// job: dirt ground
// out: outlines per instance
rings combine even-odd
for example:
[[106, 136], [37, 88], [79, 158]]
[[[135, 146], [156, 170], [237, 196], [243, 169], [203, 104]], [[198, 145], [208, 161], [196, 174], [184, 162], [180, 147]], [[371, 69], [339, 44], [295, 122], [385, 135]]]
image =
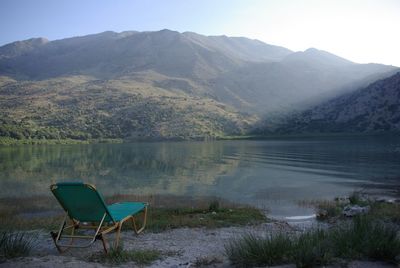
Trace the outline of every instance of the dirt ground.
[[[163, 257], [146, 267], [231, 267], [229, 261], [224, 253], [224, 246], [232, 239], [237, 238], [246, 233], [253, 233], [257, 235], [267, 235], [272, 233], [281, 231], [288, 232], [300, 232], [307, 228], [310, 228], [314, 223], [308, 221], [304, 222], [287, 223], [278, 221], [254, 226], [221, 228], [217, 229], [195, 228], [185, 228], [175, 229], [158, 233], [145, 232], [139, 235], [127, 231], [122, 234], [123, 245], [124, 249], [154, 249], [163, 252]], [[88, 261], [90, 255], [102, 251], [101, 242], [96, 242], [94, 246], [84, 249], [75, 249], [59, 254], [55, 248], [52, 240], [47, 232], [40, 231], [38, 237], [37, 245], [29, 257], [13, 259], [0, 264], [0, 267], [93, 267], [109, 267], [110, 265], [93, 262]], [[382, 263], [356, 261], [348, 264], [348, 267], [355, 268], [361, 268], [396, 267]], [[132, 262], [117, 266], [120, 267], [142, 267]], [[296, 267], [293, 265], [286, 265], [278, 267]], [[331, 267], [340, 267], [338, 264]]]

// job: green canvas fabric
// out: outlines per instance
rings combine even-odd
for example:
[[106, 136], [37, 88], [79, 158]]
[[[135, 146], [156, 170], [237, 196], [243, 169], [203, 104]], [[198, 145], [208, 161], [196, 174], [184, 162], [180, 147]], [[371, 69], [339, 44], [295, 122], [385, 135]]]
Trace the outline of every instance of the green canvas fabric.
[[102, 218], [105, 213], [107, 213], [105, 220], [106, 222], [115, 221], [108, 210], [106, 205], [101, 195], [94, 189], [88, 186], [83, 183], [76, 182], [72, 183], [66, 182], [68, 183], [57, 183], [57, 187], [53, 191], [53, 193], [58, 200], [62, 206], [68, 213], [70, 217], [83, 222], [99, 222]]
[[68, 213], [70, 217], [82, 222], [99, 222], [105, 213], [107, 215], [105, 219], [106, 223], [112, 221], [117, 222], [127, 217], [127, 216], [136, 214], [145, 208], [146, 203], [136, 202], [125, 202], [117, 203], [107, 206], [105, 203], [103, 198], [99, 192], [88, 185], [81, 182], [65, 182], [61, 183], [57, 183], [56, 188], [52, 190], [53, 193], [62, 206]]
[[125, 218], [130, 215], [134, 215], [144, 209], [146, 204], [145, 203], [137, 202], [123, 202], [121, 203], [117, 203], [107, 206], [113, 218], [117, 221], [119, 221]]

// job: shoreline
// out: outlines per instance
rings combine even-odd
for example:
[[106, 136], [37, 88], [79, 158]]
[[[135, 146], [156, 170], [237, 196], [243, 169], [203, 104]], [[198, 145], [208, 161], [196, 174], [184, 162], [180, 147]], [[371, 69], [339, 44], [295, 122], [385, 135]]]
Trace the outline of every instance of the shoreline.
[[[212, 262], [213, 267], [230, 267], [229, 261], [224, 254], [224, 245], [232, 239], [248, 232], [256, 233], [261, 235], [278, 231], [291, 230], [285, 224], [266, 223], [254, 226], [236, 227], [227, 227], [214, 229], [200, 228], [181, 228], [164, 231], [159, 233], [145, 232], [136, 236], [133, 232], [126, 231], [121, 234], [121, 239], [125, 250], [160, 250], [162, 257], [145, 267], [196, 267], [195, 263], [208, 260]], [[104, 263], [92, 262], [88, 261], [93, 255], [101, 253], [102, 247], [100, 242], [96, 242], [92, 247], [85, 249], [68, 251], [64, 254], [59, 254], [56, 250], [49, 234], [40, 230], [38, 241], [42, 244], [34, 250], [31, 256], [8, 260], [4, 263], [0, 263], [0, 267], [54, 267], [58, 265], [65, 267], [109, 267], [111, 264]], [[127, 262], [117, 267], [144, 267], [133, 262]]]
[[[112, 266], [125, 267], [231, 267], [236, 265], [244, 266], [233, 262], [232, 256], [227, 251], [229, 247], [240, 245], [240, 241], [249, 237], [256, 237], [259, 244], [263, 239], [270, 240], [283, 235], [291, 240], [301, 236], [305, 238], [313, 233], [324, 232], [328, 233], [335, 229], [347, 232], [342, 228], [353, 222], [357, 222], [357, 218], [343, 216], [342, 211], [348, 205], [369, 207], [365, 218], [372, 223], [364, 226], [370, 228], [375, 225], [371, 222], [382, 221], [386, 227], [395, 228], [400, 232], [400, 199], [375, 199], [355, 191], [351, 196], [344, 198], [337, 198], [331, 201], [325, 200], [305, 202], [304, 205], [313, 206], [316, 212], [316, 217], [290, 217], [285, 220], [277, 220], [270, 217], [258, 222], [251, 221], [238, 225], [231, 223], [227, 225], [186, 225], [163, 229], [156, 229], [148, 228], [142, 233], [136, 236], [130, 228], [124, 228], [121, 239], [124, 253], [135, 252], [149, 253], [156, 252], [155, 258], [145, 263], [141, 263], [137, 260], [111, 259], [102, 253], [102, 244], [98, 241], [90, 248], [80, 249], [72, 249], [62, 254], [58, 253], [48, 231], [43, 229], [28, 230], [24, 232], [35, 237], [35, 243], [29, 255], [16, 258], [0, 259], [0, 267], [53, 267], [57, 266], [66, 267], [108, 267]], [[323, 265], [325, 267], [365, 267], [369, 268], [388, 267], [399, 267], [387, 259], [375, 259], [368, 255], [358, 257], [346, 258], [335, 258]], [[217, 207], [216, 210], [199, 211], [203, 218], [207, 214], [214, 217], [227, 209]], [[272, 260], [275, 264], [268, 267], [297, 267], [291, 261], [282, 263], [278, 260]], [[115, 234], [110, 234], [108, 238], [110, 245], [113, 241]], [[353, 243], [350, 237], [345, 234], [343, 238]], [[400, 258], [400, 251], [395, 259]]]
[[[102, 254], [102, 247], [100, 242], [96, 242], [94, 246], [84, 249], [73, 249], [62, 254], [58, 253], [48, 232], [39, 230], [37, 242], [41, 244], [35, 248], [30, 256], [9, 259], [0, 263], [0, 267], [14, 267], [18, 268], [31, 267], [67, 267], [71, 268], [86, 267], [148, 267], [152, 268], [161, 267], [219, 267], [236, 267], [230, 261], [225, 252], [226, 243], [249, 234], [265, 237], [279, 233], [284, 233], [292, 235], [297, 235], [314, 228], [329, 228], [326, 223], [307, 224], [305, 225], [300, 222], [292, 223], [275, 221], [252, 226], [234, 227], [226, 227], [214, 229], [202, 228], [178, 228], [157, 233], [147, 232], [137, 235], [132, 232], [126, 231], [121, 234], [124, 250], [146, 251], [153, 250], [160, 252], [160, 257], [148, 264], [142, 264], [132, 261], [117, 263], [99, 262], [95, 257]], [[360, 258], [355, 260], [342, 260], [322, 267], [334, 268], [338, 267], [361, 268], [394, 268], [399, 266], [385, 262]], [[296, 268], [295, 264], [286, 264], [267, 266], [278, 268]]]
[[239, 141], [243, 140], [248, 141], [252, 141], [298, 139], [327, 138], [344, 137], [342, 138], [363, 137], [397, 137], [399, 133], [397, 132], [378, 132], [374, 133], [312, 133], [290, 134], [279, 134], [257, 135], [228, 136], [208, 137], [192, 137], [188, 138], [176, 137], [171, 138], [157, 137], [130, 138], [126, 139], [120, 138], [106, 138], [82, 140], [69, 138], [65, 139], [16, 139], [8, 137], [0, 137], [0, 146], [21, 145], [62, 145], [85, 144], [125, 144], [141, 142], [155, 143], [158, 142], [202, 142], [225, 141]]

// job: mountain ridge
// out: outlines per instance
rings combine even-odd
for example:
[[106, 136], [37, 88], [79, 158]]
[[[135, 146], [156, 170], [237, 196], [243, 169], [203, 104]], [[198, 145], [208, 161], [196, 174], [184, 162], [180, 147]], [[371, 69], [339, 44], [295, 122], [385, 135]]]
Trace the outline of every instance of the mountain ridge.
[[0, 135], [27, 138], [33, 137], [86, 139], [93, 138], [182, 138], [217, 137], [246, 134], [259, 119], [274, 114], [294, 110], [311, 99], [316, 103], [324, 96], [340, 95], [344, 86], [360, 84], [370, 77], [383, 78], [390, 75], [397, 67], [375, 64], [359, 64], [351, 62], [325, 51], [310, 49], [303, 52], [294, 52], [285, 48], [242, 37], [206, 36], [190, 32], [181, 33], [165, 29], [157, 32], [126, 31], [118, 33], [110, 31], [95, 34], [52, 41], [41, 39], [30, 39], [25, 43], [13, 43], [0, 47], [0, 113], [2, 120]]

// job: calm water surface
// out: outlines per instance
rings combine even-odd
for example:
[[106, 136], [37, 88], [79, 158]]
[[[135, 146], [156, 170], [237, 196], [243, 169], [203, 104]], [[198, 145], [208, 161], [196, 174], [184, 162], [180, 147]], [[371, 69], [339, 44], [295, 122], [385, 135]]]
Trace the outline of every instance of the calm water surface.
[[192, 196], [215, 196], [242, 203], [246, 203], [270, 209], [273, 216], [297, 216], [311, 213], [310, 209], [298, 207], [297, 201], [307, 199], [329, 199], [339, 195], [345, 195], [356, 189], [364, 189], [389, 192], [399, 188], [400, 182], [400, 137], [336, 137], [330, 138], [297, 139], [252, 141], [237, 141], [117, 144], [22, 146], [0, 147], [0, 198], [40, 195], [50, 195], [48, 186], [54, 181], [81, 180], [95, 184], [104, 195], [123, 194], [168, 194]]

